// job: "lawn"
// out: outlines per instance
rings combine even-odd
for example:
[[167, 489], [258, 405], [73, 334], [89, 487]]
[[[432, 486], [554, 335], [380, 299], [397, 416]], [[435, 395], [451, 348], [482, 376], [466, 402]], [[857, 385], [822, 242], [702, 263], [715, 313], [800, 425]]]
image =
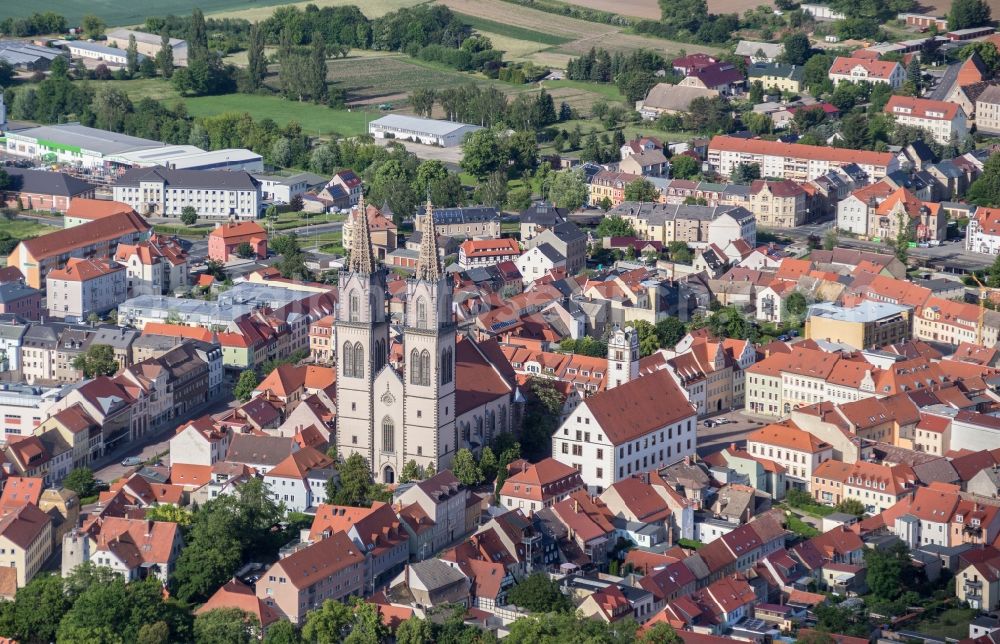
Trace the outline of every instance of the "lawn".
[[[51, 226], [43, 224], [35, 220], [21, 219], [0, 219], [0, 236], [18, 239], [23, 239], [37, 236], [51, 232], [61, 228], [61, 225], [55, 226]], [[57, 223], [61, 224], [61, 220]]]
[[256, 96], [250, 97], [240, 94], [183, 98], [191, 115], [197, 117], [213, 116], [225, 112], [248, 112], [255, 120], [269, 118], [281, 125], [297, 120], [305, 132], [316, 135], [327, 134], [354, 135], [367, 132], [368, 123], [372, 118], [372, 114], [361, 111], [335, 110], [321, 105], [288, 101], [278, 96]]
[[548, 45], [558, 45], [570, 42], [572, 38], [567, 37], [500, 22], [456, 12], [458, 17], [469, 24], [475, 29], [482, 32], [487, 32], [516, 39], [530, 41]]
[[609, 83], [601, 83], [586, 81], [562, 80], [548, 80], [541, 83], [548, 90], [556, 90], [565, 88], [592, 93], [598, 94], [604, 97], [610, 101], [619, 102], [624, 101], [624, 96], [618, 89], [616, 85]]
[[966, 639], [968, 632], [968, 623], [978, 614], [974, 609], [960, 608], [950, 608], [934, 616], [923, 619], [907, 628], [925, 635], [943, 638], [953, 638], [957, 640]]
[[787, 517], [787, 524], [788, 528], [797, 534], [805, 538], [811, 538], [819, 535], [821, 533], [817, 529], [801, 520], [799, 517], [794, 514], [789, 514]]

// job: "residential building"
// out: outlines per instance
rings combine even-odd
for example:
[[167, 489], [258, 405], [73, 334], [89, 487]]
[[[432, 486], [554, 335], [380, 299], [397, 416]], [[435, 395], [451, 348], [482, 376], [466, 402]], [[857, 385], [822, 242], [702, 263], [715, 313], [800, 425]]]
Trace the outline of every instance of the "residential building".
[[115, 214], [83, 224], [21, 241], [7, 259], [7, 265], [18, 268], [24, 276], [26, 284], [34, 288], [42, 288], [50, 271], [64, 266], [69, 258], [84, 258], [90, 260], [106, 260], [111, 258], [119, 243], [133, 244], [147, 237], [151, 228], [147, 222], [133, 212], [125, 214]]
[[805, 339], [824, 340], [831, 342], [845, 344], [860, 350], [874, 348], [906, 341], [912, 337], [912, 307], [868, 300], [864, 300], [854, 307], [847, 307], [833, 303], [818, 303], [810, 306], [805, 322], [804, 335]]
[[1000, 85], [991, 84], [986, 87], [976, 100], [975, 105], [975, 123], [977, 131], [987, 134], [996, 134], [1000, 133]]
[[342, 227], [342, 243], [344, 248], [350, 248], [353, 241], [353, 236], [356, 225], [355, 218], [359, 216], [359, 212], [364, 209], [367, 214], [369, 232], [373, 249], [379, 259], [384, 261], [386, 256], [398, 248], [398, 229], [391, 216], [387, 216], [374, 206], [366, 203], [362, 195], [356, 207], [350, 209], [348, 216]]
[[914, 97], [891, 96], [883, 111], [893, 116], [897, 123], [926, 130], [934, 140], [944, 146], [962, 142], [968, 135], [967, 115], [961, 106], [955, 103]]
[[802, 181], [817, 179], [833, 169], [856, 164], [873, 180], [877, 181], [898, 168], [899, 162], [897, 157], [890, 153], [870, 152], [756, 139], [749, 139], [720, 135], [712, 138], [709, 144], [707, 161], [710, 167], [724, 177], [729, 177], [737, 165], [755, 163], [759, 165], [761, 176]]
[[[500, 237], [501, 231], [501, 221], [499, 211], [495, 208], [484, 206], [470, 206], [472, 207], [432, 208], [432, 216], [435, 233], [439, 236], [444, 236], [462, 239], [496, 239]], [[425, 217], [418, 216], [414, 224], [414, 230], [424, 233], [427, 226], [424, 221]]]
[[326, 485], [330, 478], [337, 475], [333, 460], [312, 447], [306, 446], [294, 452], [272, 468], [264, 476], [264, 482], [268, 487], [274, 500], [281, 503], [291, 511], [302, 512], [314, 511], [326, 494]]
[[52, 532], [53, 526], [52, 518], [33, 503], [25, 503], [20, 505], [4, 508], [0, 517], [0, 568], [16, 570], [16, 588], [22, 588], [30, 582], [40, 570], [52, 552], [53, 546]]
[[984, 549], [967, 552], [962, 555], [956, 578], [955, 594], [959, 601], [968, 603], [971, 608], [987, 612], [991, 612], [1000, 608], [1000, 553], [994, 547], [990, 546]]
[[88, 563], [97, 567], [106, 568], [121, 575], [128, 581], [139, 580], [154, 577], [166, 585], [173, 573], [175, 564], [183, 546], [183, 540], [180, 528], [175, 522], [155, 521], [108, 516], [86, 523], [84, 527], [70, 531], [62, 539], [61, 575], [68, 578], [80, 565]]
[[15, 315], [24, 320], [37, 321], [41, 319], [41, 291], [26, 285], [22, 279], [0, 283], [0, 315]]
[[473, 531], [478, 524], [479, 514], [478, 510], [470, 515], [468, 508], [474, 502], [469, 491], [463, 487], [450, 471], [442, 471], [432, 477], [423, 480], [399, 485], [393, 494], [393, 505], [402, 508], [397, 512], [409, 536], [410, 554], [420, 559], [440, 550], [462, 535]]
[[309, 611], [319, 608], [327, 600], [342, 601], [352, 596], [362, 597], [365, 586], [364, 573], [365, 556], [344, 532], [339, 532], [328, 537], [312, 543], [278, 560], [263, 573], [256, 585], [256, 595], [270, 607], [277, 609], [294, 624], [301, 625]]
[[[754, 61], [754, 64], [747, 66], [748, 82], [752, 84], [759, 81], [766, 92], [773, 93], [775, 89], [779, 92], [798, 93], [802, 91], [804, 74], [802, 66], [792, 65], [767, 61]], [[776, 47], [774, 44], [769, 47]]]
[[125, 215], [134, 214], [133, 208], [127, 204], [109, 200], [77, 197], [71, 201], [68, 209], [63, 215], [63, 228], [70, 228], [115, 215]]
[[524, 282], [529, 283], [548, 275], [554, 270], [566, 270], [566, 259], [556, 250], [551, 245], [543, 243], [526, 250], [515, 262], [519, 273], [523, 276]]
[[263, 259], [267, 257], [268, 251], [267, 245], [268, 237], [267, 232], [257, 223], [249, 221], [240, 223], [233, 222], [217, 225], [209, 235], [208, 240], [208, 255], [210, 259], [226, 263], [239, 257], [240, 247], [244, 244], [249, 244], [251, 251], [252, 259]]
[[863, 82], [888, 84], [892, 89], [898, 89], [905, 82], [906, 72], [898, 62], [846, 57], [836, 57], [827, 75], [834, 85], [844, 82], [858, 84]]
[[[527, 209], [521, 212], [519, 217], [520, 227], [520, 240], [527, 246], [529, 241], [543, 232], [552, 228], [566, 221], [568, 213], [568, 209], [558, 208], [546, 202], [537, 202]], [[626, 144], [625, 148], [631, 149]]]
[[363, 194], [363, 181], [353, 170], [347, 169], [342, 169], [334, 174], [330, 181], [327, 184], [327, 188], [334, 186], [339, 187], [347, 194], [350, 206], [357, 205]]
[[820, 464], [833, 458], [833, 449], [831, 445], [821, 441], [811, 434], [799, 428], [792, 423], [788, 422], [784, 424], [772, 424], [755, 431], [747, 436], [747, 451], [751, 456], [765, 458], [779, 464], [785, 468], [785, 479], [788, 489], [794, 488], [808, 490], [814, 471]]
[[1000, 208], [977, 207], [973, 216], [969, 218], [966, 232], [965, 247], [968, 251], [991, 255], [1000, 255]]
[[740, 40], [735, 49], [734, 54], [748, 59], [755, 65], [761, 63], [773, 63], [784, 54], [784, 45], [779, 43], [774, 43]]
[[553, 437], [553, 458], [578, 470], [589, 491], [599, 493], [615, 482], [639, 472], [662, 468], [692, 455], [695, 449], [695, 427], [697, 412], [671, 374], [663, 369], [648, 375], [638, 377], [606, 391], [597, 393], [583, 400], [561, 426]]
[[865, 237], [869, 237], [869, 224], [878, 205], [887, 199], [894, 191], [891, 185], [884, 180], [856, 189], [837, 203], [837, 229]]
[[253, 174], [254, 178], [261, 183], [261, 196], [264, 201], [270, 201], [276, 204], [290, 204], [295, 197], [301, 197], [313, 189], [323, 187], [328, 183], [324, 177], [308, 172], [301, 172], [289, 175]]
[[374, 501], [370, 508], [337, 506], [322, 504], [318, 506], [310, 531], [310, 539], [316, 540], [344, 532], [365, 556], [365, 594], [374, 593], [375, 589], [385, 587], [405, 566], [409, 559], [410, 552], [408, 544], [409, 537], [391, 505]]
[[458, 264], [461, 268], [466, 269], [495, 265], [507, 261], [515, 261], [519, 258], [521, 253], [520, 248], [516, 240], [509, 238], [498, 238], [500, 239], [467, 240], [462, 243], [459, 248]]
[[868, 514], [879, 514], [894, 506], [903, 498], [911, 494], [916, 485], [917, 478], [910, 466], [903, 464], [892, 466], [861, 461], [850, 464], [832, 460], [823, 463], [814, 470], [809, 488], [812, 495], [818, 502], [830, 505], [836, 505], [847, 499], [853, 499], [863, 504]]
[[957, 346], [965, 342], [980, 343], [984, 346], [994, 346], [1000, 337], [1000, 313], [988, 310], [982, 313], [982, 325], [980, 330], [980, 308], [973, 304], [931, 297], [922, 306], [917, 307], [913, 325], [913, 334], [915, 338], [932, 342], [938, 342]]
[[806, 201], [806, 191], [796, 183], [790, 180], [778, 181], [754, 180], [751, 185], [750, 196], [750, 211], [754, 214], [758, 226], [768, 228], [793, 228], [804, 224], [807, 216]]
[[520, 509], [529, 515], [543, 508], [547, 508], [568, 498], [574, 492], [584, 489], [584, 483], [577, 470], [550, 457], [532, 465], [523, 460], [512, 464], [508, 467], [509, 473], [500, 492], [500, 506], [509, 509]]
[[[566, 260], [565, 266], [566, 274], [570, 276], [577, 275], [585, 269], [586, 261], [588, 236], [572, 222], [560, 222], [539, 233], [532, 236], [526, 241], [522, 238], [522, 242], [526, 251], [546, 244]], [[522, 270], [522, 276], [527, 277], [526, 273]]]
[[195, 610], [195, 616], [200, 615], [210, 611], [222, 609], [237, 609], [250, 614], [255, 617], [261, 628], [261, 635], [265, 637], [270, 626], [281, 619], [280, 613], [256, 596], [253, 588], [234, 578], [221, 587], [203, 604]]
[[181, 170], [156, 166], [144, 168], [134, 168], [125, 172], [113, 185], [113, 199], [131, 205], [136, 211], [153, 216], [179, 217], [185, 207], [193, 207], [201, 218], [227, 220], [252, 220], [259, 217], [262, 196], [260, 182], [245, 170]]
[[631, 183], [642, 179], [642, 175], [633, 174], [625, 172], [615, 172], [607, 170], [602, 170], [590, 179], [588, 203], [593, 207], [606, 201], [614, 207], [622, 204], [625, 200], [625, 187]]
[[311, 324], [309, 330], [309, 354], [313, 361], [319, 364], [334, 364], [336, 353], [335, 341], [333, 335], [333, 323], [334, 319], [332, 315], [327, 315]]
[[721, 61], [705, 65], [701, 65], [689, 70], [684, 79], [679, 82], [677, 87], [692, 87], [717, 91], [722, 95], [730, 95], [738, 93], [745, 86], [746, 79], [740, 67], [730, 62]]
[[6, 207], [18, 207], [29, 210], [48, 211], [64, 213], [69, 209], [73, 200], [79, 198], [86, 199], [93, 198], [95, 194], [95, 185], [72, 176], [67, 173], [6, 167], [5, 170], [11, 180], [11, 185], [2, 192]]
[[661, 150], [652, 150], [650, 151], [627, 155], [618, 165], [620, 171], [627, 173], [639, 175], [647, 177], [661, 177], [666, 175], [669, 168], [669, 164], [665, 155]]
[[115, 308], [128, 298], [126, 267], [107, 260], [91, 260], [73, 257], [69, 259], [64, 268], [51, 270], [46, 277], [47, 303], [49, 315], [73, 322], [84, 322], [93, 314], [100, 316]]
[[225, 459], [232, 436], [231, 432], [217, 424], [211, 416], [203, 416], [181, 425], [169, 442], [169, 462], [173, 465], [181, 464], [209, 466]]
[[119, 244], [113, 259], [126, 268], [127, 283], [129, 296], [144, 295], [161, 295], [189, 289], [189, 266], [188, 255], [176, 237], [164, 237], [153, 234], [148, 241], [135, 244]]
[[742, 240], [752, 247], [756, 245], [756, 218], [749, 210], [741, 206], [707, 206], [626, 202], [610, 211], [610, 215], [620, 216], [630, 223], [638, 236], [644, 240], [657, 241], [666, 246], [673, 242], [684, 242], [690, 247], [697, 249], [714, 244], [722, 250], [737, 240]]

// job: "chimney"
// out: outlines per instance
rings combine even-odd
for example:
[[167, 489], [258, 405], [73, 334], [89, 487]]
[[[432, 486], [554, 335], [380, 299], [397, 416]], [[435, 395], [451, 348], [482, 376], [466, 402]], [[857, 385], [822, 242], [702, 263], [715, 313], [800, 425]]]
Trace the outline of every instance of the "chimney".
[[579, 513], [579, 504], [578, 500], [575, 500], [574, 498], [574, 513]]

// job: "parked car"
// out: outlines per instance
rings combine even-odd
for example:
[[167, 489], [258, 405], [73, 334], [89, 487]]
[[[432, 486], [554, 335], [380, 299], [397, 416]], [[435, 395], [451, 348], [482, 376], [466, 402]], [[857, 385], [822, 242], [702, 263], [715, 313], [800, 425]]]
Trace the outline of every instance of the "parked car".
[[121, 465], [127, 467], [132, 467], [140, 465], [143, 462], [141, 457], [137, 456], [129, 456], [121, 461]]

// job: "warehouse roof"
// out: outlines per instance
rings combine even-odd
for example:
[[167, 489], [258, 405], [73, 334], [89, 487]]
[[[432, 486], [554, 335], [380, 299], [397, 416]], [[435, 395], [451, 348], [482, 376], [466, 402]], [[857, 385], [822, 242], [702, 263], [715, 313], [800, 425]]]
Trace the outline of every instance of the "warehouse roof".
[[111, 155], [139, 149], [165, 147], [161, 142], [88, 127], [75, 123], [41, 126], [6, 134], [9, 138], [45, 141], [67, 146], [77, 147], [104, 155]]
[[441, 136], [445, 136], [466, 128], [477, 130], [482, 128], [478, 126], [456, 122], [395, 114], [389, 114], [371, 122], [371, 126], [376, 126], [409, 130], [415, 132]]

